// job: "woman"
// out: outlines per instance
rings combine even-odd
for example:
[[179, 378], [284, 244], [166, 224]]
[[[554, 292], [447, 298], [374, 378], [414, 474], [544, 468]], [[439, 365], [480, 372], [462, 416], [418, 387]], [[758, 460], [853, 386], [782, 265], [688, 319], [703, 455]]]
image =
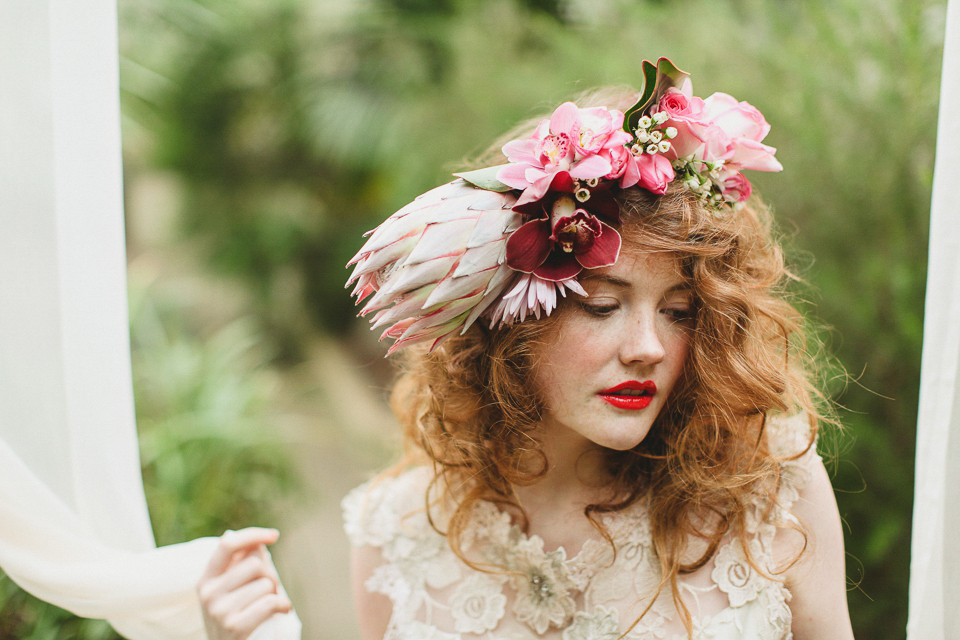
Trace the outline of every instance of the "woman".
[[[647, 84], [626, 111], [567, 103], [503, 148], [507, 164], [472, 172], [417, 199], [375, 230], [355, 259], [356, 293], [397, 348], [408, 347], [405, 368], [393, 393], [393, 408], [406, 429], [408, 456], [400, 467], [351, 493], [344, 501], [347, 531], [354, 546], [354, 588], [363, 638], [528, 638], [599, 639], [632, 638], [852, 638], [845, 597], [843, 540], [832, 490], [814, 445], [819, 421], [798, 315], [779, 289], [788, 275], [765, 208], [753, 198], [743, 169], [780, 170], [772, 148], [761, 143], [770, 128], [756, 109], [725, 94], [695, 98], [686, 74], [664, 59], [642, 65]], [[250, 529], [225, 538], [200, 588], [212, 636], [243, 637], [268, 615], [289, 608], [258, 558], [276, 533]]]

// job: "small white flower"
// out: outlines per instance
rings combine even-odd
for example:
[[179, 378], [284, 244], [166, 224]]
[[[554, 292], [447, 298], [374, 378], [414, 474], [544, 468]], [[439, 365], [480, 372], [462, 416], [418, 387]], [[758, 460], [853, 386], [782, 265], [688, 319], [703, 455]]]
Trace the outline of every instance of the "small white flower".
[[671, 139], [675, 138], [678, 134], [678, 130], [674, 127], [670, 126], [665, 129], [665, 134], [667, 138]]
[[499, 583], [485, 574], [475, 574], [463, 581], [450, 598], [450, 604], [457, 632], [480, 634], [495, 629], [505, 613], [506, 598]]
[[663, 138], [663, 134], [660, 130], [656, 130], [651, 132], [650, 137], [651, 141], [655, 143], [659, 143]]
[[638, 122], [638, 127], [644, 129], [649, 129], [652, 125], [653, 122], [649, 116], [642, 116]]
[[643, 144], [649, 141], [650, 137], [649, 133], [643, 130], [638, 129], [636, 133], [636, 139], [638, 143]]
[[619, 617], [616, 611], [603, 606], [599, 604], [590, 615], [580, 611], [576, 613], [573, 623], [562, 633], [562, 640], [615, 640], [620, 636], [619, 623]]
[[593, 188], [598, 186], [600, 181], [599, 182], [599, 178], [591, 178], [585, 181], [589, 188], [590, 187]]
[[653, 117], [653, 122], [658, 125], [662, 124], [667, 121], [669, 117], [667, 113], [661, 111], [654, 114]]
[[669, 151], [672, 146], [670, 142], [666, 140], [662, 140], [658, 145], [658, 149], [659, 149], [661, 153], [665, 153]]
[[658, 153], [658, 147], [656, 144], [652, 143], [648, 145], [647, 145], [646, 149], [645, 149], [647, 153], [652, 155]]

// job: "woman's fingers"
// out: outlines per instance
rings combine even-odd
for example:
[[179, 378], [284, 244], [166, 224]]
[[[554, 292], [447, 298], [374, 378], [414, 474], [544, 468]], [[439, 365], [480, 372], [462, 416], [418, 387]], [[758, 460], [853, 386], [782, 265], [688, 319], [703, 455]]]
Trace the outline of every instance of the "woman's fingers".
[[287, 613], [292, 609], [292, 605], [286, 597], [273, 593], [259, 598], [242, 610], [233, 612], [226, 617], [223, 625], [226, 630], [238, 638], [245, 638], [264, 622], [276, 613]]
[[203, 610], [206, 629], [211, 640], [240, 640], [246, 638], [262, 623], [275, 613], [290, 611], [292, 607], [279, 585], [279, 580], [265, 545], [277, 541], [278, 531], [271, 529], [250, 528], [237, 531], [227, 531], [222, 538], [197, 586]]
[[215, 551], [209, 562], [203, 578], [210, 578], [221, 574], [230, 566], [235, 554], [242, 552], [252, 552], [257, 546], [272, 544], [278, 539], [279, 533], [276, 529], [271, 529], [255, 527], [251, 527], [236, 531], [228, 531], [223, 534]]
[[233, 565], [221, 575], [201, 580], [200, 593], [201, 598], [207, 598], [232, 591], [247, 583], [261, 577], [278, 582], [278, 578], [270, 565], [264, 562], [260, 554], [247, 556]]
[[218, 619], [227, 620], [232, 613], [241, 612], [262, 597], [270, 595], [276, 595], [276, 585], [270, 578], [260, 577], [218, 597], [211, 605], [209, 614]]

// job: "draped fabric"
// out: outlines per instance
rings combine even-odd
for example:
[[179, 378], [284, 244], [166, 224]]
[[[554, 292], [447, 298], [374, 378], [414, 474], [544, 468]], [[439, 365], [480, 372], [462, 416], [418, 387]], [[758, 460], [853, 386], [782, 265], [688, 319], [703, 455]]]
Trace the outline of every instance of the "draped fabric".
[[[133, 410], [127, 314], [117, 66], [116, 6], [112, 0], [0, 0], [0, 445], [0, 567], [13, 580], [37, 596], [83, 616], [107, 618], [120, 633], [134, 639], [205, 638], [195, 586], [217, 541], [211, 538], [155, 549], [143, 492]], [[260, 628], [255, 637], [288, 640], [300, 637], [298, 619], [279, 615]]]
[[960, 0], [951, 0], [948, 5], [931, 218], [917, 447], [908, 627], [908, 640], [947, 640], [960, 637], [960, 611], [955, 604], [960, 601], [960, 546], [956, 541], [956, 532], [960, 530], [960, 437], [960, 200], [957, 195], [960, 184]]

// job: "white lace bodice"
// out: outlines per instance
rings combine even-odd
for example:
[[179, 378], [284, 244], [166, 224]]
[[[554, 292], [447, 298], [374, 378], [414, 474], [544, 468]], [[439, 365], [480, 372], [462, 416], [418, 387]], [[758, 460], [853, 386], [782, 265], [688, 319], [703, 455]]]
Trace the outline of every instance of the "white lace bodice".
[[[617, 640], [650, 604], [649, 610], [625, 637], [631, 640], [686, 640], [687, 634], [667, 586], [650, 606], [660, 581], [660, 564], [652, 549], [650, 527], [644, 501], [602, 518], [617, 550], [601, 538], [588, 540], [577, 554], [570, 558], [563, 548], [547, 551], [538, 535], [527, 536], [495, 505], [483, 502], [475, 508], [462, 540], [463, 551], [472, 562], [508, 568], [509, 572], [480, 572], [461, 561], [428, 521], [424, 508], [426, 486], [430, 478], [427, 469], [416, 469], [397, 477], [372, 481], [353, 490], [343, 501], [346, 531], [353, 545], [378, 548], [382, 561], [365, 584], [370, 591], [388, 595], [394, 607], [385, 640]], [[788, 510], [809, 477], [809, 466], [816, 455], [813, 447], [799, 459], [782, 462], [782, 483], [771, 519], [761, 519], [768, 506], [758, 497], [750, 507], [748, 526], [750, 553], [756, 563], [769, 570], [765, 576], [748, 563], [739, 537], [725, 540], [707, 565], [679, 579], [681, 595], [692, 616], [696, 640], [790, 640], [791, 632], [790, 594], [774, 573], [773, 540], [778, 525], [796, 522]], [[773, 452], [785, 455], [804, 450], [809, 432], [802, 417], [770, 426]]]

